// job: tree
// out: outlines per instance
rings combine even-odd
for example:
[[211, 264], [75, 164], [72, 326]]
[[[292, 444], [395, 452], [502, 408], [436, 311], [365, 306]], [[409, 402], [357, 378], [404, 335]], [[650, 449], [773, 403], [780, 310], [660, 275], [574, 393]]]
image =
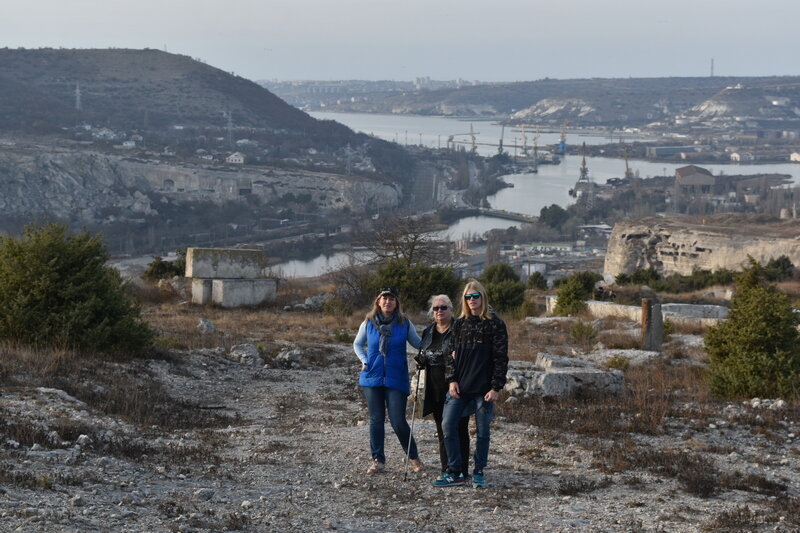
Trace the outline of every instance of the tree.
[[510, 265], [503, 263], [496, 263], [486, 268], [483, 273], [478, 279], [482, 282], [488, 293], [490, 304], [498, 311], [507, 311], [518, 307], [524, 302], [524, 293], [525, 287], [523, 283], [519, 281], [519, 277]]
[[544, 275], [537, 271], [530, 274], [527, 281], [527, 288], [532, 289], [546, 290], [548, 286], [547, 280]]
[[487, 267], [479, 279], [482, 283], [487, 284], [505, 281], [519, 281], [519, 277], [510, 265], [506, 263], [496, 263]]
[[576, 315], [585, 308], [585, 302], [593, 296], [595, 282], [602, 280], [602, 276], [594, 272], [582, 271], [574, 274], [568, 277], [564, 283], [560, 283], [557, 294], [557, 301], [555, 309], [556, 314], [562, 316], [567, 316]]
[[140, 319], [139, 309], [124, 291], [122, 281], [117, 271], [105, 264], [108, 258], [104, 243], [98, 237], [83, 233], [72, 236], [64, 224], [48, 224], [27, 226], [20, 238], [0, 237], [0, 316], [0, 339], [37, 347], [53, 346], [74, 349], [109, 352], [136, 352], [151, 343], [153, 332]]
[[570, 217], [569, 213], [563, 208], [556, 204], [551, 204], [553, 205], [544, 207], [540, 211], [539, 221], [553, 228], [560, 228]]
[[405, 310], [427, 310], [428, 300], [433, 294], [442, 294], [455, 295], [462, 282], [450, 267], [431, 266], [419, 264], [408, 267], [403, 260], [393, 259], [379, 265], [374, 275], [370, 276], [367, 285], [371, 294], [376, 294], [381, 287], [392, 286], [398, 289]]
[[407, 266], [436, 263], [448, 259], [440, 244], [434, 240], [433, 235], [434, 228], [431, 220], [426, 218], [412, 218], [387, 217], [378, 219], [371, 228], [359, 231], [356, 237], [356, 242], [374, 254], [378, 262], [389, 261], [399, 261]]
[[705, 336], [705, 346], [711, 362], [709, 369], [710, 386], [713, 394], [724, 397], [763, 397], [786, 396], [797, 397], [800, 392], [800, 337], [797, 328], [800, 321], [787, 295], [765, 282], [765, 274], [760, 264], [750, 257], [750, 266], [737, 279], [732, 305], [727, 321], [709, 329]]

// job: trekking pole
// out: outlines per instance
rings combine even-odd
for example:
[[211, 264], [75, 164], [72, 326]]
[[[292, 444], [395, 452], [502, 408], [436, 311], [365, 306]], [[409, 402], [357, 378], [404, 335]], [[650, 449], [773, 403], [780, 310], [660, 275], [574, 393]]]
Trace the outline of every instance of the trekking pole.
[[423, 368], [417, 370], [417, 382], [413, 399], [413, 407], [409, 438], [407, 445], [407, 449], [404, 470], [404, 476], [403, 480], [406, 481], [407, 477], [408, 467], [410, 455], [410, 448], [413, 437], [414, 424], [417, 407], [417, 400]]

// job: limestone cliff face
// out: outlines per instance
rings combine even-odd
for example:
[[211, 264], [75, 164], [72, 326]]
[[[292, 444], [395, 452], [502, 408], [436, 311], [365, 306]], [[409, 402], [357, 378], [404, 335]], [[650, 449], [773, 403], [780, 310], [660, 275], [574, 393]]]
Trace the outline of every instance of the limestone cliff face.
[[604, 266], [605, 273], [614, 276], [652, 267], [665, 276], [674, 273], [689, 275], [695, 268], [711, 270], [722, 268], [740, 270], [746, 264], [748, 254], [763, 264], [772, 259], [786, 254], [795, 265], [800, 264], [800, 224], [796, 221], [776, 223], [745, 216], [738, 217], [727, 215], [722, 218], [710, 218], [705, 221], [693, 219], [647, 219], [639, 221], [616, 223], [610, 238]]
[[354, 213], [363, 212], [367, 206], [378, 209], [395, 207], [401, 202], [401, 190], [395, 185], [365, 178], [296, 170], [286, 170], [170, 164], [155, 160], [142, 160], [79, 150], [48, 147], [4, 147], [0, 148], [0, 217], [19, 218], [48, 217], [83, 221], [89, 223], [115, 218], [132, 219], [158, 214], [158, 205], [164, 201], [185, 203], [201, 200], [220, 202], [245, 199], [249, 195], [259, 196], [263, 205], [280, 205], [287, 194], [309, 197], [320, 212], [347, 207]]

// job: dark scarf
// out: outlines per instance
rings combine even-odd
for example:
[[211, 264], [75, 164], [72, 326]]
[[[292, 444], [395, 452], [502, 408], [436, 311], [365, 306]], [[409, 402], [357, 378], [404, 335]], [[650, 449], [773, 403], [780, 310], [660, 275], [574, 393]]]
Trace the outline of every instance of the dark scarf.
[[372, 322], [375, 329], [379, 331], [380, 335], [379, 349], [381, 354], [386, 358], [388, 351], [388, 344], [391, 334], [393, 326], [399, 321], [398, 313], [393, 313], [391, 317], [387, 318], [380, 313], [376, 313], [372, 318]]

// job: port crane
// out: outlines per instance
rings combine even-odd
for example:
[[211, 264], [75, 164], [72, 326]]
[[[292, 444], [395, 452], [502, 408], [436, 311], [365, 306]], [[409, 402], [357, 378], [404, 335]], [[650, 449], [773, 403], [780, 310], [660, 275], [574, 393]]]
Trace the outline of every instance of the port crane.
[[[476, 135], [481, 134], [478, 132], [474, 132], [474, 128], [472, 122], [470, 125], [470, 133], [463, 133], [453, 134], [448, 137], [447, 141], [447, 145], [448, 149], [454, 149], [456, 143], [463, 143], [463, 141], [455, 141], [453, 137], [460, 136], [470, 136], [471, 140], [470, 142], [471, 146], [471, 153], [475, 154], [477, 151]], [[502, 140], [501, 145], [502, 147]]]
[[567, 149], [566, 140], [566, 136], [568, 121], [564, 120], [561, 130], [560, 135], [560, 140], [557, 146], [556, 153], [560, 155], [566, 154]]

